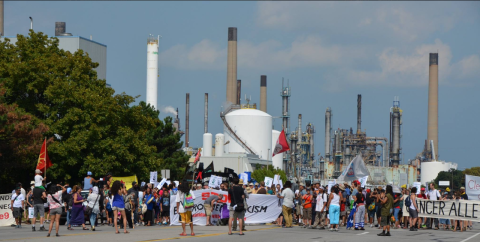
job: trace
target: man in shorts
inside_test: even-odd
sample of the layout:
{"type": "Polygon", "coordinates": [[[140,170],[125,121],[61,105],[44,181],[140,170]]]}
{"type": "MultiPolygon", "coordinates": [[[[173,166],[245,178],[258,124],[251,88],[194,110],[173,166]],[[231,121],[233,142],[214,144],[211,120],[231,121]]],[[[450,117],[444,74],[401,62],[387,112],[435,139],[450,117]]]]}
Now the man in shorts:
{"type": "Polygon", "coordinates": [[[24,202],[25,198],[23,194],[21,194],[21,188],[19,187],[17,187],[15,191],[15,194],[12,195],[11,200],[11,209],[16,222],[16,228],[21,228],[22,212],[24,206],[24,202]]]}
{"type": "MultiPolygon", "coordinates": [[[[45,209],[44,204],[46,201],[46,195],[45,190],[42,185],[42,178],[41,180],[37,177],[42,177],[38,175],[35,178],[35,186],[33,190],[34,208],[34,217],[32,220],[32,231],[36,231],[35,225],[37,216],[39,215],[40,217],[40,231],[47,231],[44,227],[44,219],[45,209]]],[[[38,174],[42,173],[37,168],[36,173],[38,174]]]]}
{"type": "Polygon", "coordinates": [[[245,192],[241,185],[239,185],[239,180],[236,176],[235,178],[234,176],[233,181],[234,186],[230,189],[229,188],[228,194],[231,199],[231,202],[229,208],[229,230],[228,234],[231,235],[232,233],[232,225],[234,217],[237,217],[239,221],[239,231],[240,229],[239,235],[244,235],[243,230],[243,226],[244,220],[245,210],[241,211],[236,207],[241,204],[245,205],[244,202],[245,196],[245,192]]]}
{"type": "Polygon", "coordinates": [[[299,191],[298,189],[295,193],[296,197],[296,213],[298,220],[298,225],[303,225],[303,209],[302,205],[303,201],[302,197],[307,194],[302,183],[300,183],[299,186],[299,191]]]}
{"type": "Polygon", "coordinates": [[[204,205],[205,212],[206,216],[206,226],[212,226],[210,218],[211,218],[212,213],[214,206],[215,203],[222,203],[217,201],[221,200],[220,201],[223,199],[223,195],[221,194],[217,194],[219,195],[212,195],[205,200],[204,205]]]}

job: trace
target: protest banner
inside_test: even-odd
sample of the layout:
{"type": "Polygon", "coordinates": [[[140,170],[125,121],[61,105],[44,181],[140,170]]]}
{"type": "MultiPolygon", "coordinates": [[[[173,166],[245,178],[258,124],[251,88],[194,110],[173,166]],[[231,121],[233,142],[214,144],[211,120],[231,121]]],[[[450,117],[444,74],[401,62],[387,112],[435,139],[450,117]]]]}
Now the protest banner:
{"type": "Polygon", "coordinates": [[[267,188],[272,186],[273,182],[273,178],[267,177],[266,176],[264,180],[265,186],[266,188],[267,186],[267,188]]]}
{"type": "MultiPolygon", "coordinates": [[[[246,203],[248,206],[245,216],[245,220],[247,224],[258,223],[268,223],[276,220],[282,211],[282,207],[278,203],[278,199],[276,196],[256,194],[250,194],[246,203]]],[[[214,196],[219,194],[223,194],[222,204],[215,204],[212,213],[212,223],[216,224],[217,220],[220,219],[223,206],[230,206],[230,200],[228,196],[228,192],[210,189],[193,191],[195,197],[193,211],[192,210],[193,223],[196,225],[206,226],[206,217],[204,207],[205,200],[210,196],[214,196]]],[[[172,206],[170,206],[170,217],[171,225],[182,225],[179,221],[179,214],[177,213],[176,202],[176,196],[171,196],[170,201],[172,206]]]]}
{"type": "Polygon", "coordinates": [[[158,189],[162,189],[163,186],[166,182],[167,181],[166,178],[164,178],[159,182],[161,183],[158,183],[157,187],[158,189]]]}
{"type": "Polygon", "coordinates": [[[114,181],[118,180],[123,183],[124,183],[127,190],[131,188],[132,186],[132,182],[134,182],[134,181],[138,183],[137,176],[135,175],[131,176],[123,177],[112,177],[111,180],[114,181]]]}
{"type": "Polygon", "coordinates": [[[15,223],[15,220],[12,213],[11,207],[11,198],[12,194],[8,194],[1,194],[0,197],[0,226],[10,226],[10,225],[15,223]]]}
{"type": "MultiPolygon", "coordinates": [[[[480,202],[472,200],[432,200],[416,198],[416,201],[418,209],[418,217],[424,217],[446,219],[462,220],[475,221],[480,222],[480,202]]],[[[403,210],[403,216],[409,216],[409,209],[404,203],[403,210]]]]}
{"type": "Polygon", "coordinates": [[[150,183],[154,184],[155,183],[157,182],[157,171],[152,171],[154,172],[150,172],[150,183]]]}
{"type": "Polygon", "coordinates": [[[465,186],[466,190],[465,190],[469,200],[480,200],[480,177],[476,176],[466,175],[465,178],[465,186]]]}

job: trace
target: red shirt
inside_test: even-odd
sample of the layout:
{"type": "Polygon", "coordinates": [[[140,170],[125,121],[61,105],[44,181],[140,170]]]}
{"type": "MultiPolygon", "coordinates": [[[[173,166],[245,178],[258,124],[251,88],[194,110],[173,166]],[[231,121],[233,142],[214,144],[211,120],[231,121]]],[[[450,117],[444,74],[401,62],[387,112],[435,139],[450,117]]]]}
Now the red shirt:
{"type": "Polygon", "coordinates": [[[427,199],[427,198],[426,194],[421,194],[421,193],[417,195],[418,198],[427,199]]]}

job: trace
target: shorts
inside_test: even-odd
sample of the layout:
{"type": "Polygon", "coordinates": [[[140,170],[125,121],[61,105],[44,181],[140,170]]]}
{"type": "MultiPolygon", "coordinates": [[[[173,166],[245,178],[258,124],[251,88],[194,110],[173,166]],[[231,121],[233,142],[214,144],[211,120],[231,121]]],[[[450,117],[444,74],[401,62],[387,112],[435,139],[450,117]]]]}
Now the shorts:
{"type": "Polygon", "coordinates": [[[161,216],[164,217],[169,217],[170,215],[170,208],[166,209],[165,209],[161,212],[161,216]]]}
{"type": "Polygon", "coordinates": [[[108,211],[107,209],[107,213],[109,218],[113,218],[114,216],[113,211],[108,211]]]}
{"type": "Polygon", "coordinates": [[[112,207],[112,211],[124,211],[125,209],[126,208],[112,207]]]}
{"type": "Polygon", "coordinates": [[[383,226],[381,227],[386,226],[390,225],[390,216],[382,216],[381,219],[381,224],[379,225],[383,226]]]}
{"type": "Polygon", "coordinates": [[[47,213],[50,211],[49,207],[44,207],[44,212],[47,213]]]}
{"type": "Polygon", "coordinates": [[[311,207],[309,208],[304,208],[304,216],[303,218],[307,220],[311,220],[312,218],[312,209],[311,207]]]}
{"type": "Polygon", "coordinates": [[[45,211],[44,205],[42,204],[34,204],[34,217],[36,218],[39,213],[40,217],[44,217],[45,211]]]}
{"type": "Polygon", "coordinates": [[[211,216],[212,212],[211,208],[212,210],[212,208],[210,204],[204,204],[204,207],[206,216],[211,216]]]}
{"type": "Polygon", "coordinates": [[[300,204],[296,204],[296,215],[302,215],[302,208],[300,204]]]}
{"type": "Polygon", "coordinates": [[[192,211],[187,211],[184,213],[180,213],[181,223],[190,224],[192,223],[192,211]]]}
{"type": "Polygon", "coordinates": [[[18,207],[14,207],[13,210],[13,217],[16,218],[21,218],[22,212],[22,208],[18,207]]]}
{"type": "Polygon", "coordinates": [[[414,210],[410,208],[409,210],[409,214],[412,219],[417,218],[418,218],[418,211],[416,210],[414,210]]]}
{"type": "Polygon", "coordinates": [[[374,209],[372,210],[368,210],[368,214],[370,218],[374,218],[376,213],[376,210],[374,209]]]}
{"type": "Polygon", "coordinates": [[[53,216],[57,215],[61,215],[62,213],[62,207],[58,207],[60,208],[55,208],[50,210],[50,215],[55,215],[53,216]]]}
{"type": "Polygon", "coordinates": [[[347,212],[348,211],[341,211],[340,214],[340,216],[346,216],[347,212]]]}

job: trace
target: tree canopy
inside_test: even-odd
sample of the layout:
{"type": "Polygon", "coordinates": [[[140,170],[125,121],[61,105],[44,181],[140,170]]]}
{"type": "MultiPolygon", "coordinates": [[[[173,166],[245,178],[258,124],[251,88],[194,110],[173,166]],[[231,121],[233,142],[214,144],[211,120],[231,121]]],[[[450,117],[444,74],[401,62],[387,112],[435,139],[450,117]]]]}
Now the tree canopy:
{"type": "Polygon", "coordinates": [[[143,102],[134,106],[135,98],[124,93],[116,94],[114,90],[106,86],[106,81],[97,79],[95,68],[99,64],[92,61],[88,55],[81,50],[71,53],[58,48],[58,38],[49,38],[41,32],[36,33],[31,30],[28,36],[17,35],[17,43],[12,44],[8,38],[0,42],[0,84],[4,90],[0,95],[0,125],[7,124],[0,132],[0,141],[9,140],[0,145],[1,162],[3,166],[7,164],[11,165],[20,159],[21,163],[14,165],[16,172],[0,177],[0,182],[22,181],[27,182],[32,179],[43,137],[49,138],[48,153],[53,164],[47,171],[47,177],[60,181],[80,182],[88,171],[92,171],[96,177],[102,176],[110,171],[116,176],[131,175],[136,174],[141,180],[147,180],[150,171],[171,168],[172,179],[179,178],[189,158],[181,150],[182,144],[179,134],[174,134],[172,118],[168,117],[163,121],[158,118],[159,112],[143,102]],[[26,180],[15,173],[25,173],[30,178],[26,180]]]}
{"type": "Polygon", "coordinates": [[[469,168],[465,169],[464,173],[465,175],[480,176],[480,167],[471,167],[473,168],[469,168]]]}
{"type": "Polygon", "coordinates": [[[435,185],[435,187],[438,187],[439,181],[450,181],[450,183],[451,183],[449,187],[454,190],[458,190],[460,187],[464,186],[465,180],[464,172],[460,170],[453,170],[453,172],[449,171],[445,172],[445,171],[440,172],[437,176],[434,181],[435,185]],[[452,182],[453,179],[453,184],[452,182]]]}
{"type": "Polygon", "coordinates": [[[258,182],[260,182],[264,181],[265,177],[275,178],[274,177],[276,174],[280,175],[280,178],[284,184],[287,180],[287,177],[284,171],[280,169],[276,168],[275,168],[272,166],[268,166],[266,167],[258,167],[253,171],[251,176],[258,182]]]}

